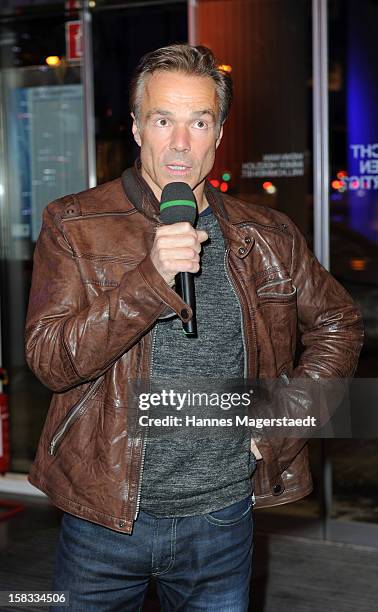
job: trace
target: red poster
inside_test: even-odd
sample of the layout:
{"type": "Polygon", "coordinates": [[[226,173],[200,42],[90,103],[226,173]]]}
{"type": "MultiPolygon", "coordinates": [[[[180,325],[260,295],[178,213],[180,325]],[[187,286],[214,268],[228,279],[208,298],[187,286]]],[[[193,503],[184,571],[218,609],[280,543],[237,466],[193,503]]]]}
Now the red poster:
{"type": "Polygon", "coordinates": [[[66,23],[66,58],[68,61],[77,60],[82,57],[82,30],[80,21],[70,21],[66,23]]]}

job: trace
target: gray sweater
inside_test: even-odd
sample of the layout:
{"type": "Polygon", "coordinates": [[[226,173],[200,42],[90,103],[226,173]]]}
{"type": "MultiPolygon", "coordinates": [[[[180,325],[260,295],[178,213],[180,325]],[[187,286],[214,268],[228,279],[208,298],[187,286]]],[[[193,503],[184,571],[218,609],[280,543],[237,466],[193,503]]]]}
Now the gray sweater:
{"type": "MultiPolygon", "coordinates": [[[[141,509],[156,515],[168,517],[202,514],[220,509],[237,501],[251,493],[251,476],[256,464],[254,455],[250,451],[250,434],[247,427],[214,427],[200,428],[184,426],[173,430],[165,427],[155,428],[148,433],[141,491],[141,509]]],[[[210,238],[203,246],[200,272],[195,278],[196,305],[198,338],[188,338],[184,335],[181,321],[176,317],[159,320],[155,326],[152,361],[152,383],[158,383],[164,380],[163,388],[196,391],[204,388],[203,381],[207,379],[218,380],[220,390],[229,379],[243,379],[244,355],[241,327],[241,312],[239,303],[225,271],[225,248],[223,236],[215,217],[209,207],[199,216],[197,228],[206,230],[210,238]]],[[[186,406],[178,413],[172,408],[165,413],[182,417],[189,415],[203,417],[226,417],[230,415],[219,408],[191,407],[186,406]]],[[[149,417],[154,416],[154,408],[149,409],[149,417]]],[[[208,391],[216,391],[213,383],[208,391]]]]}

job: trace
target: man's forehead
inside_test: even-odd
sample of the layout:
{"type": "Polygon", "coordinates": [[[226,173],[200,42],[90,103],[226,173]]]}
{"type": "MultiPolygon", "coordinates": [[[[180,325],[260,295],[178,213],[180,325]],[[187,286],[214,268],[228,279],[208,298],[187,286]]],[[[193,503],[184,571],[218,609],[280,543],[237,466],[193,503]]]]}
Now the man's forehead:
{"type": "Polygon", "coordinates": [[[169,112],[178,106],[190,106],[192,113],[202,114],[205,110],[214,113],[218,113],[218,98],[215,84],[211,77],[203,76],[191,75],[180,72],[166,71],[156,71],[145,79],[141,102],[144,109],[151,114],[151,109],[164,110],[169,112]]]}

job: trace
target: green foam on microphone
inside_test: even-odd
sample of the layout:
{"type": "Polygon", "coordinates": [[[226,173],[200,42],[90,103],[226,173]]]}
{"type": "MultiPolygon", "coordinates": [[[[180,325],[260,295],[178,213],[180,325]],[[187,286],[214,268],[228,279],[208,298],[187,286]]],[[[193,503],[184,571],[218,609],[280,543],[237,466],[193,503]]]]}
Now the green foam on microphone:
{"type": "Polygon", "coordinates": [[[197,206],[194,194],[189,185],[183,182],[172,182],[165,186],[162,192],[160,207],[160,218],[163,223],[167,224],[171,224],[184,221],[188,222],[192,225],[194,225],[197,214],[197,206]]]}

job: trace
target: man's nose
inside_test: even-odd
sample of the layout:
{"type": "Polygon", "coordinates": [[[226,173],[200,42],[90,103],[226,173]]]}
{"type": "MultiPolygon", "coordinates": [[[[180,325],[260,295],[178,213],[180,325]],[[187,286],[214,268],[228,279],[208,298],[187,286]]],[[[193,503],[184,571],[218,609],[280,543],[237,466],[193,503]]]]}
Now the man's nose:
{"type": "Polygon", "coordinates": [[[185,152],[189,151],[191,147],[190,144],[190,137],[188,128],[185,126],[175,126],[172,132],[171,136],[170,149],[176,151],[181,152],[185,152]]]}

